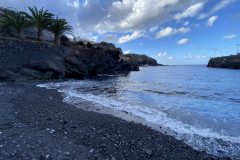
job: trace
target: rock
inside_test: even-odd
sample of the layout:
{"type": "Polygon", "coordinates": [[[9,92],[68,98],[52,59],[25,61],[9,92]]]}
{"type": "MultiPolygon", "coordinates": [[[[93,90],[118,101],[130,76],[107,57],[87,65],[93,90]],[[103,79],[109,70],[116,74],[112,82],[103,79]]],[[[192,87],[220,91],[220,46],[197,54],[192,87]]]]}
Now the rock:
{"type": "Polygon", "coordinates": [[[62,36],[62,44],[64,46],[47,43],[34,42],[28,41],[21,41],[16,39],[0,38],[0,51],[2,56],[0,58],[0,80],[17,81],[43,79],[47,80],[54,79],[77,78],[76,79],[87,77],[90,76],[94,76],[98,74],[110,74],[114,75],[119,74],[126,74],[134,70],[136,71],[139,70],[138,65],[141,63],[135,63],[135,60],[128,61],[124,61],[120,58],[123,54],[121,48],[116,48],[113,44],[104,42],[91,44],[93,43],[88,42],[86,48],[84,43],[82,42],[75,43],[68,40],[67,37],[62,36]]]}
{"type": "Polygon", "coordinates": [[[54,129],[51,129],[49,133],[52,134],[56,132],[54,129]]]}
{"type": "Polygon", "coordinates": [[[218,68],[223,68],[236,69],[240,69],[240,54],[236,55],[234,55],[221,57],[211,58],[208,63],[207,67],[218,68]]]}
{"type": "Polygon", "coordinates": [[[50,159],[50,155],[47,155],[45,156],[46,160],[50,159]]]}
{"type": "Polygon", "coordinates": [[[148,65],[149,66],[162,66],[162,65],[157,63],[157,60],[154,59],[145,55],[131,54],[128,54],[124,55],[120,58],[124,61],[122,62],[127,62],[131,64],[134,64],[140,66],[148,65]]]}
{"type": "Polygon", "coordinates": [[[153,153],[152,150],[144,148],[143,150],[147,155],[152,156],[153,153]]]}
{"type": "Polygon", "coordinates": [[[70,152],[67,152],[64,154],[69,155],[70,155],[70,152]]]}
{"type": "Polygon", "coordinates": [[[83,47],[85,47],[85,45],[82,41],[78,41],[80,42],[77,42],[77,44],[83,47]]]}
{"type": "Polygon", "coordinates": [[[73,78],[80,78],[87,77],[88,75],[88,71],[87,67],[82,61],[77,59],[78,58],[66,57],[64,63],[65,67],[65,71],[66,77],[73,78]]]}
{"type": "Polygon", "coordinates": [[[88,42],[87,45],[88,48],[93,48],[93,47],[92,43],[88,42]]]}
{"type": "Polygon", "coordinates": [[[67,42],[69,42],[70,41],[68,37],[66,35],[62,35],[60,38],[60,43],[67,42]]]}

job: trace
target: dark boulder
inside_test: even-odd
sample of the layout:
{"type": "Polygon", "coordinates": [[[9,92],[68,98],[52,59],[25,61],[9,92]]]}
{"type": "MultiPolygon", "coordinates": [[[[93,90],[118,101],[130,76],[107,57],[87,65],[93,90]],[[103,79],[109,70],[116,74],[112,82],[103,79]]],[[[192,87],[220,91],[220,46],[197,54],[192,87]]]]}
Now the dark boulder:
{"type": "Polygon", "coordinates": [[[82,41],[78,41],[80,42],[77,42],[77,44],[83,47],[85,47],[85,45],[82,41]]]}
{"type": "Polygon", "coordinates": [[[93,48],[93,44],[89,42],[87,42],[87,47],[92,49],[93,48]]]}
{"type": "Polygon", "coordinates": [[[71,78],[80,78],[87,77],[88,75],[88,71],[87,67],[82,61],[77,59],[78,58],[66,57],[64,63],[65,67],[65,71],[66,77],[71,78]]]}
{"type": "Polygon", "coordinates": [[[65,42],[69,42],[70,41],[68,37],[65,35],[61,35],[60,40],[61,43],[65,42]]]}

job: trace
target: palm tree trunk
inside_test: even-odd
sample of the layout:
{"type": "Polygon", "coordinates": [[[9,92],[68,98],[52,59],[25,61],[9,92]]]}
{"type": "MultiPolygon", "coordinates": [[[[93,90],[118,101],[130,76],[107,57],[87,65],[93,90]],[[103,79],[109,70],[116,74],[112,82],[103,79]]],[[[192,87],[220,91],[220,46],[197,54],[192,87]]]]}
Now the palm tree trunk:
{"type": "Polygon", "coordinates": [[[60,35],[59,34],[55,34],[54,40],[54,44],[59,45],[60,43],[60,35]]]}
{"type": "Polygon", "coordinates": [[[18,29],[17,30],[17,38],[20,39],[25,39],[23,33],[22,28],[18,29]]]}
{"type": "Polygon", "coordinates": [[[38,39],[40,42],[44,42],[45,40],[43,36],[43,33],[41,28],[38,28],[38,39]]]}

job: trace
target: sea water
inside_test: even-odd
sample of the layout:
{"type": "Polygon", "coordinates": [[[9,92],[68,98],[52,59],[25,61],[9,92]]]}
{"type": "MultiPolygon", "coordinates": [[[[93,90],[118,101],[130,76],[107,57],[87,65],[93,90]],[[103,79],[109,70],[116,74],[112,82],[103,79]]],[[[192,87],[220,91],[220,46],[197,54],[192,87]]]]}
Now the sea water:
{"type": "Polygon", "coordinates": [[[141,67],[139,72],[132,72],[126,76],[120,76],[98,75],[97,77],[89,79],[68,81],[57,83],[40,84],[39,87],[45,87],[49,89],[56,89],[63,94],[64,102],[71,103],[78,107],[88,110],[111,114],[127,120],[137,121],[150,126],[160,131],[165,134],[169,134],[183,141],[197,150],[205,151],[211,154],[222,156],[229,156],[233,158],[240,158],[240,70],[221,69],[209,68],[202,66],[164,66],[162,67],[141,67]]]}

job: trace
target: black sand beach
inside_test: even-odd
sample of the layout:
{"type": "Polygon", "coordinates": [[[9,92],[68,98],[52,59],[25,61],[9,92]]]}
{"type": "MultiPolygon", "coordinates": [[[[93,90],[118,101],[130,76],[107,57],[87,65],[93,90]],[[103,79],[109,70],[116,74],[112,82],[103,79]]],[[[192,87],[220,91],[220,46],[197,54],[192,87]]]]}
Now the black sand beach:
{"type": "Polygon", "coordinates": [[[51,159],[55,160],[70,159],[109,159],[113,160],[118,159],[205,159],[221,159],[202,152],[194,151],[192,148],[170,136],[164,135],[143,125],[125,121],[121,119],[108,115],[85,111],[63,102],[61,94],[54,90],[48,90],[44,88],[39,88],[34,84],[27,84],[12,83],[8,84],[2,83],[0,89],[0,160],[10,160],[15,159],[28,160],[38,160],[51,159]]]}

